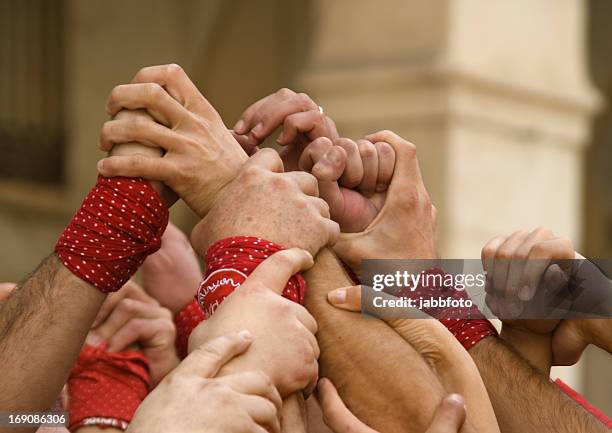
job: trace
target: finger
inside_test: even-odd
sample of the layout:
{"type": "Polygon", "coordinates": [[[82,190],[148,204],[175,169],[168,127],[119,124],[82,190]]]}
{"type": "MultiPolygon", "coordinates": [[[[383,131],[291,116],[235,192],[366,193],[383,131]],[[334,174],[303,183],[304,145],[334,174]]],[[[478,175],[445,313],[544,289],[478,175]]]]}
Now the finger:
{"type": "Polygon", "coordinates": [[[553,236],[551,231],[547,229],[539,228],[527,234],[527,235],[516,249],[513,256],[512,260],[510,261],[506,286],[507,286],[507,295],[512,299],[518,299],[520,290],[522,290],[521,284],[523,277],[524,268],[530,251],[533,246],[540,241],[552,238],[553,236]]]}
{"type": "Polygon", "coordinates": [[[268,400],[262,397],[251,395],[239,395],[239,406],[248,413],[252,420],[263,427],[267,427],[271,432],[280,433],[280,423],[278,415],[278,411],[274,404],[268,400]]]}
{"type": "Polygon", "coordinates": [[[176,334],[176,329],[171,319],[171,315],[167,317],[160,317],[156,319],[149,319],[135,318],[131,319],[114,334],[108,341],[108,346],[107,350],[110,352],[120,352],[125,350],[131,345],[135,343],[139,343],[144,347],[148,348],[168,346],[166,347],[173,347],[172,343],[174,342],[176,334]]]}
{"type": "Polygon", "coordinates": [[[335,245],[339,238],[341,233],[339,224],[335,221],[330,219],[325,218],[323,222],[326,226],[327,238],[327,243],[324,245],[331,246],[335,245]]]}
{"type": "Polygon", "coordinates": [[[323,415],[323,419],[326,425],[334,432],[375,433],[377,432],[366,425],[351,413],[342,400],[332,382],[329,379],[321,378],[318,384],[318,397],[323,415]]]}
{"type": "Polygon", "coordinates": [[[261,371],[247,371],[221,377],[218,380],[228,385],[236,391],[242,394],[257,395],[265,398],[272,402],[279,411],[282,407],[282,399],[278,391],[269,377],[261,371]]]}
{"type": "Polygon", "coordinates": [[[187,356],[171,374],[189,374],[196,375],[203,378],[209,378],[214,377],[223,366],[232,359],[247,350],[252,342],[252,336],[250,332],[246,331],[216,338],[207,342],[194,350],[187,356]]]}
{"type": "Polygon", "coordinates": [[[265,260],[254,270],[246,281],[241,287],[251,284],[260,284],[280,294],[282,293],[288,281],[294,274],[312,267],[313,263],[313,257],[308,251],[297,248],[290,248],[273,254],[265,260]]]}
{"type": "Polygon", "coordinates": [[[384,192],[388,187],[392,178],[395,166],[395,152],[389,144],[385,142],[376,142],[375,145],[378,156],[378,174],[376,186],[376,192],[384,192]]]}
{"type": "Polygon", "coordinates": [[[374,144],[366,140],[358,140],[357,143],[363,166],[363,177],[358,189],[367,197],[368,197],[374,194],[376,186],[378,167],[378,157],[375,145],[374,144]]]}
{"type": "Polygon", "coordinates": [[[316,109],[304,112],[296,113],[290,115],[286,117],[283,123],[283,129],[277,140],[278,145],[287,145],[295,140],[300,133],[306,135],[312,140],[320,137],[324,137],[334,140],[338,135],[334,122],[329,117],[322,114],[318,108],[316,109]]]}
{"type": "Polygon", "coordinates": [[[391,189],[396,182],[398,187],[405,185],[411,185],[423,183],[418,162],[417,155],[416,146],[393,132],[388,130],[383,130],[364,137],[371,142],[386,142],[393,148],[395,155],[395,165],[393,178],[390,187],[391,189]]]}
{"type": "Polygon", "coordinates": [[[537,243],[531,248],[523,273],[523,277],[520,284],[519,299],[526,301],[532,299],[535,294],[535,290],[539,286],[541,278],[552,260],[570,260],[576,257],[572,243],[568,239],[560,238],[556,238],[537,243]]]}
{"type": "Polygon", "coordinates": [[[157,301],[150,296],[137,284],[133,280],[129,280],[119,291],[110,294],[103,303],[92,325],[92,329],[98,326],[104,321],[105,321],[110,314],[116,307],[119,302],[124,298],[128,298],[148,303],[157,305],[157,301]]]}
{"type": "Polygon", "coordinates": [[[102,126],[99,143],[99,148],[103,151],[108,152],[117,144],[133,142],[137,142],[150,147],[159,148],[169,151],[173,149],[175,144],[180,141],[181,136],[168,128],[161,125],[153,120],[147,120],[140,117],[132,117],[123,119],[108,121],[102,126]]]}
{"type": "Polygon", "coordinates": [[[315,319],[305,307],[299,304],[293,304],[293,305],[296,316],[301,323],[306,327],[310,333],[315,334],[318,329],[318,325],[315,319]]]}
{"type": "Polygon", "coordinates": [[[426,433],[455,433],[459,432],[466,420],[466,415],[465,402],[462,396],[458,394],[451,394],[442,400],[435,413],[431,424],[426,433]]]}
{"type": "Polygon", "coordinates": [[[310,195],[307,199],[311,206],[313,206],[317,211],[323,218],[328,219],[330,218],[330,209],[328,203],[324,200],[320,198],[316,197],[311,197],[310,195]]]}
{"type": "Polygon", "coordinates": [[[246,164],[250,166],[256,166],[264,168],[277,173],[284,173],[284,168],[282,160],[278,153],[274,149],[268,148],[263,148],[258,151],[252,156],[249,159],[246,164]]]}
{"type": "Polygon", "coordinates": [[[136,109],[146,109],[149,114],[157,121],[168,127],[173,127],[180,124],[182,120],[189,116],[189,111],[173,98],[159,85],[155,83],[140,83],[116,86],[112,91],[106,106],[107,113],[112,117],[123,109],[135,110],[136,109]]]}
{"type": "Polygon", "coordinates": [[[320,350],[317,339],[316,338],[314,333],[309,329],[300,321],[298,321],[298,326],[302,328],[303,328],[304,334],[313,352],[314,358],[318,359],[320,355],[320,350]]]}
{"type": "Polygon", "coordinates": [[[319,197],[318,184],[317,180],[312,174],[301,171],[291,171],[293,172],[284,173],[283,175],[294,181],[303,193],[309,196],[315,197],[319,197]]]}
{"type": "Polygon", "coordinates": [[[346,153],[346,164],[339,182],[340,185],[352,189],[357,187],[362,183],[364,175],[364,167],[359,147],[354,141],[347,138],[340,138],[334,141],[334,145],[344,149],[346,153]]]}
{"type": "Polygon", "coordinates": [[[259,100],[254,103],[245,110],[233,128],[233,130],[240,134],[245,134],[251,131],[256,125],[261,117],[261,108],[269,102],[275,103],[288,98],[296,94],[291,89],[283,88],[272,94],[259,100]]]}
{"type": "Polygon", "coordinates": [[[239,135],[234,130],[229,130],[234,138],[240,145],[247,155],[252,156],[257,150],[257,142],[248,135],[239,135]]]}
{"type": "Polygon", "coordinates": [[[102,341],[106,341],[111,337],[132,318],[144,318],[153,319],[158,318],[160,314],[160,310],[159,306],[128,298],[123,298],[118,304],[105,321],[91,332],[95,338],[98,338],[102,341]]]}
{"type": "Polygon", "coordinates": [[[361,311],[361,288],[360,284],[355,286],[352,286],[335,289],[329,292],[327,296],[328,301],[335,307],[346,310],[358,312],[361,311]]]}
{"type": "Polygon", "coordinates": [[[485,290],[488,294],[493,292],[493,281],[495,260],[495,256],[500,246],[504,243],[507,238],[506,236],[497,236],[486,243],[481,252],[481,260],[482,264],[486,277],[486,283],[485,290]]]}
{"type": "Polygon", "coordinates": [[[14,290],[17,285],[15,283],[7,282],[3,282],[5,283],[0,283],[0,301],[1,301],[8,297],[13,290],[14,290]]]}
{"type": "MultiPolygon", "coordinates": [[[[298,93],[278,102],[269,100],[258,110],[257,114],[260,114],[259,119],[254,119],[257,123],[253,128],[251,132],[253,136],[259,140],[263,140],[267,137],[283,123],[286,117],[292,114],[311,110],[319,112],[318,107],[306,93],[298,93]]],[[[319,113],[321,123],[323,120],[323,115],[319,113]]]]}
{"type": "Polygon", "coordinates": [[[519,230],[510,235],[499,248],[496,253],[495,258],[493,284],[493,290],[501,296],[505,296],[508,300],[514,300],[516,293],[516,288],[510,287],[507,285],[511,262],[516,260],[516,251],[522,244],[529,234],[526,230],[519,230]]]}
{"type": "Polygon", "coordinates": [[[300,156],[298,163],[299,169],[306,172],[311,172],[313,168],[321,159],[333,146],[332,141],[325,137],[320,137],[308,144],[300,156]]]}
{"type": "Polygon", "coordinates": [[[182,68],[176,64],[168,64],[142,68],[133,78],[132,83],[155,83],[164,88],[171,97],[189,110],[209,120],[215,119],[221,120],[217,112],[214,108],[204,97],[182,68]]]}
{"type": "Polygon", "coordinates": [[[312,168],[311,172],[319,181],[330,181],[337,182],[340,178],[345,170],[347,161],[347,155],[345,150],[338,146],[333,146],[329,148],[312,168]]]}
{"type": "Polygon", "coordinates": [[[150,180],[164,182],[171,177],[175,170],[173,165],[163,158],[148,156],[141,154],[135,154],[128,156],[111,156],[98,161],[97,167],[98,171],[102,176],[109,177],[123,177],[136,178],[141,177],[150,180]]]}

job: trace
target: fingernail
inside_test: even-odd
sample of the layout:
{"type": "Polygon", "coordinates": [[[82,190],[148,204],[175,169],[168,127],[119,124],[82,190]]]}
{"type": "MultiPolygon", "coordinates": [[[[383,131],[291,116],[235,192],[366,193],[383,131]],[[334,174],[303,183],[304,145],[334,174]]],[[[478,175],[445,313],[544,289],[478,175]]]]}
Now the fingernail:
{"type": "Polygon", "coordinates": [[[385,190],[386,189],[386,185],[381,183],[380,183],[376,185],[376,190],[377,192],[381,192],[385,190]]]}
{"type": "Polygon", "coordinates": [[[345,302],[347,297],[347,290],[345,289],[336,289],[328,293],[328,300],[333,304],[341,304],[345,302]]]}
{"type": "Polygon", "coordinates": [[[90,334],[87,339],[88,344],[92,346],[98,346],[102,341],[102,339],[96,334],[90,334]]]}
{"type": "Polygon", "coordinates": [[[453,393],[455,394],[450,394],[446,399],[446,401],[454,405],[462,406],[465,407],[465,401],[463,397],[459,394],[453,393]]]}
{"type": "Polygon", "coordinates": [[[233,128],[234,132],[239,133],[237,134],[242,134],[246,131],[243,130],[245,126],[245,123],[241,118],[235,125],[233,128]]]}
{"type": "Polygon", "coordinates": [[[252,130],[252,133],[255,135],[257,135],[261,133],[263,129],[263,123],[259,122],[252,130]]]}
{"type": "Polygon", "coordinates": [[[526,301],[530,300],[531,296],[531,292],[529,287],[527,286],[523,286],[519,291],[518,295],[521,300],[526,301]]]}
{"type": "Polygon", "coordinates": [[[279,144],[283,142],[284,136],[285,135],[284,131],[281,131],[281,132],[277,139],[277,143],[279,143],[279,144]]]}
{"type": "Polygon", "coordinates": [[[100,173],[103,169],[104,161],[104,159],[97,161],[97,169],[100,173]]]}
{"type": "Polygon", "coordinates": [[[243,340],[247,341],[251,341],[252,339],[252,334],[247,330],[243,330],[244,331],[240,331],[238,334],[243,340]]]}

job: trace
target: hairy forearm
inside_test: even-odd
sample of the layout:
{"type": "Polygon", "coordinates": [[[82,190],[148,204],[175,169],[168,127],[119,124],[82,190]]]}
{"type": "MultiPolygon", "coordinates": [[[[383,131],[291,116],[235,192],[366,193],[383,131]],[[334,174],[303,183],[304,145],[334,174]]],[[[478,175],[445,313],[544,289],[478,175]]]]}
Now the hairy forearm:
{"type": "Polygon", "coordinates": [[[37,269],[0,304],[0,369],[2,376],[0,383],[0,410],[47,410],[52,406],[67,378],[92,322],[105,297],[100,291],[72,274],[54,254],[44,260],[37,269]]]}
{"type": "Polygon", "coordinates": [[[359,314],[336,309],[327,302],[327,294],[330,289],[352,285],[335,256],[328,250],[323,250],[317,257],[314,267],[305,274],[309,287],[306,298],[306,306],[319,323],[317,337],[321,351],[320,362],[321,376],[330,378],[336,386],[342,398],[355,415],[375,429],[386,433],[405,432],[410,427],[417,431],[424,431],[429,424],[432,415],[443,395],[444,391],[438,379],[420,355],[386,324],[379,319],[363,317],[359,314]]]}
{"type": "Polygon", "coordinates": [[[602,424],[561,392],[548,378],[525,360],[514,350],[498,338],[486,338],[469,351],[479,370],[490,397],[502,432],[507,433],[540,433],[549,432],[553,433],[602,432],[607,431],[602,424]]]}
{"type": "Polygon", "coordinates": [[[552,338],[551,334],[539,334],[526,330],[518,328],[514,328],[504,325],[500,334],[501,338],[510,345],[527,361],[545,375],[549,376],[552,363],[552,349],[551,342],[552,338]]]}

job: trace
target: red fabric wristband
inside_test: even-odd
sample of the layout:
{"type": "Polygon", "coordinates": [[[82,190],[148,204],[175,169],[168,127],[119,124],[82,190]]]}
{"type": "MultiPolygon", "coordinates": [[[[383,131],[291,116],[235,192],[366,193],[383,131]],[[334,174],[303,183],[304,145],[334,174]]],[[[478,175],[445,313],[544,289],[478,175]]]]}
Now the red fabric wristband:
{"type": "MultiPolygon", "coordinates": [[[[195,296],[195,300],[183,308],[175,317],[175,323],[177,327],[177,337],[176,346],[180,357],[186,356],[189,335],[201,321],[211,316],[224,299],[240,286],[259,264],[271,255],[284,249],[282,247],[274,243],[255,237],[239,236],[221,240],[212,245],[206,253],[206,271],[204,280],[201,284],[195,296]]],[[[300,274],[296,274],[288,282],[283,293],[284,298],[303,304],[307,286],[305,280],[300,274]]]]}
{"type": "Polygon", "coordinates": [[[554,382],[566,395],[575,401],[580,405],[587,411],[596,417],[600,421],[608,428],[612,428],[612,419],[608,418],[603,412],[594,406],[590,403],[579,393],[566,384],[560,379],[556,379],[554,382]]]}
{"type": "Polygon", "coordinates": [[[194,299],[175,315],[174,320],[177,331],[176,341],[175,342],[177,353],[180,359],[182,359],[186,357],[188,350],[188,339],[193,330],[205,319],[205,315],[196,299],[194,299]]]}
{"type": "Polygon", "coordinates": [[[68,406],[70,423],[69,430],[74,431],[83,425],[94,425],[126,429],[136,410],[148,393],[151,383],[147,359],[143,354],[136,352],[124,352],[112,353],[106,352],[107,343],[99,346],[84,346],[71,372],[68,382],[68,406]]]}
{"type": "Polygon", "coordinates": [[[168,209],[161,198],[148,182],[142,179],[120,178],[107,178],[99,176],[96,184],[91,190],[57,242],[55,251],[64,265],[80,278],[90,283],[103,292],[117,291],[135,273],[146,257],[159,249],[161,245],[161,237],[167,225],[168,219],[168,209]]]}
{"type": "MultiPolygon", "coordinates": [[[[449,307],[433,307],[423,308],[422,311],[428,314],[442,323],[462,345],[467,351],[483,339],[489,336],[498,336],[497,330],[484,316],[473,302],[471,306],[449,307]]],[[[413,290],[409,288],[400,289],[400,296],[417,300],[421,299],[446,297],[456,301],[463,301],[464,305],[471,300],[467,291],[445,286],[444,284],[421,284],[413,290]]],[[[443,281],[447,274],[439,268],[432,268],[422,274],[430,277],[424,281],[443,281]]]]}

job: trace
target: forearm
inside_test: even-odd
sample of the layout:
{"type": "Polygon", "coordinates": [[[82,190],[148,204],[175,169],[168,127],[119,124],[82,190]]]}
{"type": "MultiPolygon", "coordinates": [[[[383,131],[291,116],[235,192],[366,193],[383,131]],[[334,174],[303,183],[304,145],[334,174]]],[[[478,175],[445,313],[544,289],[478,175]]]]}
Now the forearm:
{"type": "Polygon", "coordinates": [[[0,308],[0,369],[3,373],[0,383],[0,409],[5,410],[46,410],[52,406],[67,378],[92,322],[105,297],[103,293],[74,275],[62,265],[54,253],[44,260],[34,273],[3,302],[0,308]]]}
{"type": "Polygon", "coordinates": [[[509,327],[504,325],[500,334],[501,338],[515,349],[517,353],[546,376],[550,376],[550,370],[552,363],[552,349],[551,342],[552,338],[551,334],[539,334],[518,328],[509,327]]]}
{"type": "Polygon", "coordinates": [[[562,393],[546,376],[539,372],[503,341],[497,338],[486,338],[469,351],[479,370],[488,392],[502,432],[538,433],[549,432],[553,433],[602,432],[607,431],[603,425],[562,393]]]}
{"type": "Polygon", "coordinates": [[[330,289],[352,285],[335,256],[328,250],[323,250],[317,257],[314,267],[305,274],[309,287],[306,298],[306,306],[319,323],[317,337],[321,351],[319,360],[321,376],[331,378],[343,399],[356,416],[378,431],[389,432],[405,432],[408,425],[415,431],[425,431],[436,407],[442,398],[444,391],[438,379],[419,354],[385,323],[377,319],[362,317],[358,314],[335,309],[327,301],[327,294],[330,289]]]}

